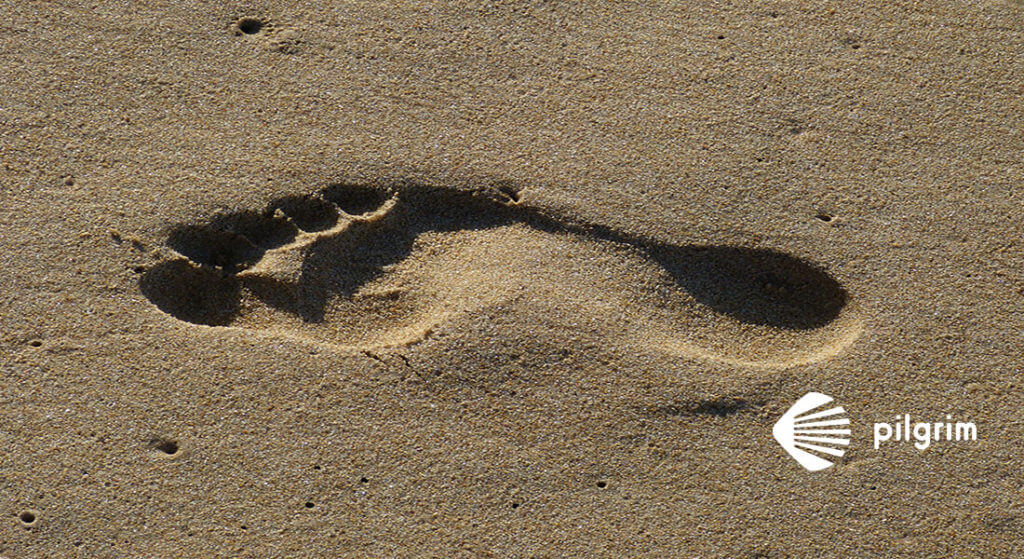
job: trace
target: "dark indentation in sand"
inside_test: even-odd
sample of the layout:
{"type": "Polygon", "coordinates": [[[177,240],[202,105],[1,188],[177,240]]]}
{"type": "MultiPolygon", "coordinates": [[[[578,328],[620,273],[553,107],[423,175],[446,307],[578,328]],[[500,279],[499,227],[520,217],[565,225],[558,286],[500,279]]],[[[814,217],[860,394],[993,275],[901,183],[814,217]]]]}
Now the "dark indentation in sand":
{"type": "Polygon", "coordinates": [[[258,260],[261,250],[243,236],[233,232],[219,229],[205,225],[184,225],[171,230],[167,240],[167,245],[197,264],[215,266],[231,271],[237,271],[258,260]]]}
{"type": "Polygon", "coordinates": [[[149,447],[163,454],[170,456],[176,455],[179,451],[179,445],[177,441],[161,437],[155,437],[149,441],[149,447]]]}
{"type": "Polygon", "coordinates": [[[257,18],[253,17],[243,17],[236,22],[237,31],[241,34],[251,35],[259,33],[265,26],[264,22],[257,18]]]}
{"type": "Polygon", "coordinates": [[[213,326],[230,324],[237,310],[240,290],[238,279],[220,269],[197,266],[185,260],[178,259],[164,262],[156,265],[140,278],[140,287],[143,294],[161,310],[181,320],[193,323],[213,326]]]}
{"type": "Polygon", "coordinates": [[[316,196],[290,196],[274,201],[269,208],[270,213],[279,209],[301,230],[311,232],[326,230],[335,225],[338,219],[338,213],[337,208],[334,204],[316,196]]]}
{"type": "Polygon", "coordinates": [[[139,279],[144,293],[160,309],[180,319],[199,324],[229,325],[238,307],[241,284],[268,306],[288,312],[308,322],[320,322],[331,297],[351,294],[412,253],[415,240],[421,233],[482,230],[519,222],[547,232],[576,235],[631,246],[658,264],[697,301],[740,322],[791,330],[804,330],[822,327],[836,318],[849,299],[846,290],[823,269],[796,257],[772,250],[720,245],[673,245],[635,236],[600,225],[559,220],[536,209],[508,203],[518,200],[518,189],[504,184],[471,190],[455,190],[410,181],[388,186],[346,183],[333,184],[314,196],[282,198],[271,203],[264,213],[245,212],[217,218],[206,225],[188,225],[173,229],[166,243],[201,267],[181,260],[162,263],[149,270],[139,279]],[[379,209],[394,191],[398,201],[382,219],[353,221],[343,234],[324,236],[307,247],[298,281],[286,284],[269,277],[235,277],[236,273],[257,262],[265,251],[284,244],[296,236],[296,225],[312,230],[323,229],[336,219],[338,209],[353,216],[379,209]],[[275,215],[276,210],[292,216],[290,220],[275,215]]]}
{"type": "Polygon", "coordinates": [[[297,232],[296,226],[285,219],[276,217],[269,211],[262,213],[244,211],[215,217],[207,226],[209,230],[227,231],[241,236],[248,240],[252,245],[260,249],[267,249],[280,246],[293,240],[297,232]]]}
{"type": "Polygon", "coordinates": [[[655,415],[682,416],[698,416],[725,417],[742,412],[751,408],[750,402],[741,398],[729,397],[720,397],[689,402],[682,402],[656,407],[651,410],[655,415]]]}
{"type": "Polygon", "coordinates": [[[323,198],[332,203],[349,215],[361,215],[377,209],[387,200],[388,194],[385,190],[369,185],[345,183],[337,183],[329,186],[322,191],[323,198]]]}
{"type": "Polygon", "coordinates": [[[294,239],[298,231],[296,225],[286,219],[276,217],[269,211],[263,214],[247,211],[214,217],[208,224],[200,225],[190,224],[177,227],[169,233],[167,245],[196,263],[218,267],[230,272],[237,272],[257,262],[266,250],[284,245],[294,239]]]}
{"type": "Polygon", "coordinates": [[[498,200],[505,203],[514,204],[519,203],[521,196],[521,188],[517,185],[508,181],[503,181],[495,184],[494,188],[498,196],[498,200]]]}
{"type": "Polygon", "coordinates": [[[836,318],[848,300],[848,295],[839,283],[822,269],[797,258],[776,251],[726,246],[712,246],[698,252],[681,247],[662,246],[652,248],[651,254],[675,279],[688,292],[698,301],[741,322],[792,330],[805,330],[824,326],[836,318]]]}
{"type": "Polygon", "coordinates": [[[31,526],[35,524],[38,519],[38,515],[36,511],[30,510],[26,510],[21,512],[20,512],[18,516],[21,523],[25,526],[31,526]]]}

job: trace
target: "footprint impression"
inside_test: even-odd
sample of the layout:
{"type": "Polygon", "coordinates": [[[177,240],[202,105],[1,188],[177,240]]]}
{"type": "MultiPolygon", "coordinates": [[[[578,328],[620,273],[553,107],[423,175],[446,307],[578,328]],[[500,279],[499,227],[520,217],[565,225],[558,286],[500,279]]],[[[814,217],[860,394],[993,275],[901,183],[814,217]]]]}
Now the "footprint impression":
{"type": "Polygon", "coordinates": [[[177,255],[150,268],[140,279],[141,292],[158,308],[180,320],[196,324],[240,328],[361,350],[410,345],[425,339],[440,324],[462,314],[496,305],[540,305],[579,324],[592,324],[625,342],[684,356],[755,367],[776,367],[814,362],[838,353],[860,333],[860,322],[848,304],[848,294],[838,282],[817,266],[778,252],[732,246],[663,244],[603,227],[560,220],[519,203],[515,191],[498,187],[463,191],[406,182],[398,185],[336,184],[314,194],[276,199],[264,210],[222,215],[203,225],[182,225],[172,230],[166,243],[177,255]]]}

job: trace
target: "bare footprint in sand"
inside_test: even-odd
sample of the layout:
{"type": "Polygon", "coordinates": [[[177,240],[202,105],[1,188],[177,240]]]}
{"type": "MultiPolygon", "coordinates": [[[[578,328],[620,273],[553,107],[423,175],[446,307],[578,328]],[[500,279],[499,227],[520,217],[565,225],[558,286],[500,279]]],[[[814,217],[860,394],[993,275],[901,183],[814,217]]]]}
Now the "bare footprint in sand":
{"type": "Polygon", "coordinates": [[[626,341],[684,356],[750,366],[776,367],[813,362],[836,354],[860,333],[860,324],[841,285],[820,268],[779,252],[727,246],[674,246],[635,237],[600,226],[566,222],[519,204],[513,190],[486,188],[470,192],[406,183],[388,186],[337,184],[312,195],[277,199],[261,212],[245,212],[222,216],[205,225],[184,225],[173,230],[166,242],[178,255],[149,269],[141,279],[141,290],[159,309],[181,320],[197,324],[241,328],[361,350],[414,344],[426,338],[437,325],[459,315],[500,303],[544,305],[582,325],[593,325],[626,341]]]}

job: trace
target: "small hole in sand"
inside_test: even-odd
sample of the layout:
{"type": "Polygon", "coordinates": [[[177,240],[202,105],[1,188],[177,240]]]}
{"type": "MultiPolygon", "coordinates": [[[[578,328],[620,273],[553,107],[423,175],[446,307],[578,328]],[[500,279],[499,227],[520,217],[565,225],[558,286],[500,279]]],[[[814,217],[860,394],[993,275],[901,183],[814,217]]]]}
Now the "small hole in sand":
{"type": "Polygon", "coordinates": [[[496,185],[497,190],[507,203],[515,204],[519,202],[521,197],[520,190],[516,185],[509,183],[502,183],[496,185]]]}
{"type": "Polygon", "coordinates": [[[860,47],[860,45],[858,44],[854,44],[850,47],[853,49],[859,49],[860,47]]]}
{"type": "Polygon", "coordinates": [[[511,505],[513,509],[517,509],[520,506],[519,503],[512,503],[512,505],[511,505]]]}
{"type": "Polygon", "coordinates": [[[827,213],[821,212],[823,213],[818,213],[815,217],[819,220],[825,222],[832,222],[835,217],[834,215],[827,213]]]}
{"type": "Polygon", "coordinates": [[[19,520],[25,525],[31,525],[35,523],[37,519],[37,514],[33,511],[28,510],[20,513],[19,516],[19,520]]]}
{"type": "Polygon", "coordinates": [[[29,346],[37,348],[42,346],[43,342],[42,341],[37,339],[34,339],[28,342],[29,346]]]}
{"type": "Polygon", "coordinates": [[[304,504],[307,509],[311,509],[315,507],[315,503],[311,502],[312,501],[308,501],[304,504]]]}
{"type": "Polygon", "coordinates": [[[263,27],[263,22],[258,19],[250,17],[246,17],[239,20],[237,24],[238,29],[243,33],[249,35],[259,33],[263,27]]]}
{"type": "Polygon", "coordinates": [[[169,456],[177,454],[179,450],[179,444],[175,441],[167,439],[162,439],[159,438],[150,440],[150,446],[154,449],[169,456]]]}
{"type": "Polygon", "coordinates": [[[145,272],[146,268],[143,266],[136,266],[132,268],[133,273],[137,274],[141,274],[145,272]]]}
{"type": "Polygon", "coordinates": [[[607,482],[603,481],[598,481],[596,484],[598,488],[603,488],[607,487],[607,482]]]}
{"type": "Polygon", "coordinates": [[[361,477],[359,481],[361,483],[366,483],[369,481],[368,478],[365,477],[361,477]]]}
{"type": "Polygon", "coordinates": [[[725,36],[723,35],[718,35],[717,38],[719,40],[724,40],[725,38],[725,36]]]}

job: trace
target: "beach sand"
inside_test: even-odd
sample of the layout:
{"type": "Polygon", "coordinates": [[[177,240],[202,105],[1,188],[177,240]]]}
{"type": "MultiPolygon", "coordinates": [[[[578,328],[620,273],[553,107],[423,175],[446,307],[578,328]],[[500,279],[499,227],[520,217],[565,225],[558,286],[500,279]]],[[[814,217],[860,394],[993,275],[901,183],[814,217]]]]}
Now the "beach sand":
{"type": "Polygon", "coordinates": [[[1024,398],[1024,188],[1024,5],[1018,1],[938,2],[465,3],[189,2],[0,2],[0,496],[0,557],[1016,557],[1024,554],[1024,480],[1021,444],[1024,398]],[[807,392],[827,393],[851,417],[851,444],[828,470],[807,472],[772,438],[772,426],[807,392]],[[936,441],[925,450],[894,440],[874,449],[872,425],[907,414],[919,421],[963,420],[977,424],[977,441],[936,441]]]}

